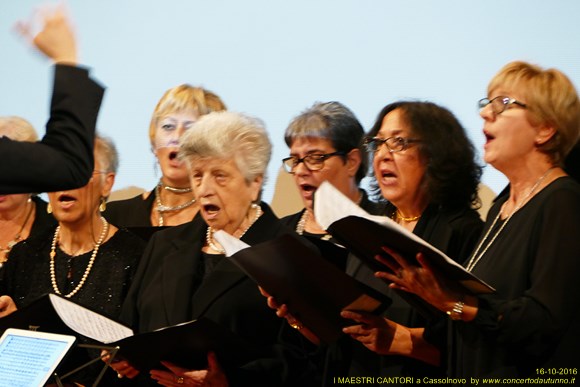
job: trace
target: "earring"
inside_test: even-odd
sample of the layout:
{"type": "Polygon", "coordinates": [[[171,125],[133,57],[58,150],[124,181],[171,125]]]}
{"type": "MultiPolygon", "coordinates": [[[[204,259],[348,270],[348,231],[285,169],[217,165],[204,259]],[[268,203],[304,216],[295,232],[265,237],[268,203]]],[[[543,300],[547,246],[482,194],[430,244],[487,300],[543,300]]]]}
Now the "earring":
{"type": "Polygon", "coordinates": [[[53,212],[52,207],[50,203],[48,203],[46,208],[46,212],[49,214],[51,214],[53,212]]]}
{"type": "Polygon", "coordinates": [[[99,210],[100,212],[104,212],[106,209],[106,201],[105,197],[101,197],[100,205],[99,206],[99,210]]]}

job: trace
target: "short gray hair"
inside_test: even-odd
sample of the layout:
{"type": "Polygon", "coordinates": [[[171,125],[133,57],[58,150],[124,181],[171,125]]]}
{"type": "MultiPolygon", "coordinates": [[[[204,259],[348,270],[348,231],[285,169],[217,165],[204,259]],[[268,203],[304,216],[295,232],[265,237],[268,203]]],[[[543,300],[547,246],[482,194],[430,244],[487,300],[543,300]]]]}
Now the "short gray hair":
{"type": "Polygon", "coordinates": [[[368,167],[368,159],[366,151],[362,145],[364,134],[364,129],[352,111],[339,102],[333,101],[328,102],[317,102],[307,109],[302,112],[291,121],[285,132],[285,141],[289,148],[297,138],[318,138],[330,141],[335,150],[346,154],[354,149],[359,149],[361,156],[361,164],[356,174],[356,180],[358,184],[366,174],[368,167]]]}
{"type": "Polygon", "coordinates": [[[225,111],[213,112],[203,116],[187,131],[183,135],[180,140],[180,158],[188,161],[192,157],[206,158],[233,159],[249,184],[255,177],[262,176],[266,181],[266,169],[271,156],[272,146],[267,134],[264,123],[260,119],[240,113],[225,111]]]}
{"type": "Polygon", "coordinates": [[[95,156],[99,161],[104,172],[110,173],[108,172],[116,173],[118,169],[119,164],[119,160],[118,153],[116,147],[113,142],[110,138],[99,135],[95,136],[95,144],[94,146],[95,156]]]}
{"type": "Polygon", "coordinates": [[[21,117],[15,116],[4,116],[0,118],[0,136],[5,136],[13,140],[18,141],[34,142],[38,140],[38,136],[32,124],[28,121],[21,117]]]}

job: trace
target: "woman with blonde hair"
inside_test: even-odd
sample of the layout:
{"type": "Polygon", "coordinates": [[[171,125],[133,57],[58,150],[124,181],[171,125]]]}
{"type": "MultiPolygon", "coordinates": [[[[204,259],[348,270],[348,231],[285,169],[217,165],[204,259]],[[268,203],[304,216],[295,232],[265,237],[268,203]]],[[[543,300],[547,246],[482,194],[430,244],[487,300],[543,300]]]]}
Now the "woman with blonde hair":
{"type": "Polygon", "coordinates": [[[182,84],[166,91],[158,103],[153,113],[149,128],[149,136],[153,153],[154,153],[161,171],[161,178],[153,190],[129,199],[110,202],[104,215],[112,223],[120,227],[176,226],[192,220],[198,210],[189,182],[189,178],[184,163],[177,158],[179,139],[200,117],[214,111],[221,111],[227,108],[217,95],[203,88],[182,84]]]}

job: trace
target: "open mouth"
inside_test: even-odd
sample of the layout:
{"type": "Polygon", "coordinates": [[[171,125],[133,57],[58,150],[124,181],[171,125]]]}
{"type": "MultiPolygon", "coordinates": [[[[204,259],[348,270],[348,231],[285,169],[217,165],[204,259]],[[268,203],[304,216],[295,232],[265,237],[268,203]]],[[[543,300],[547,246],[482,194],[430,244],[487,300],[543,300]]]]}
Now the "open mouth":
{"type": "Polygon", "coordinates": [[[216,218],[221,209],[220,207],[214,204],[203,204],[201,207],[202,212],[203,210],[204,217],[206,220],[210,220],[216,218]]]}
{"type": "Polygon", "coordinates": [[[311,193],[315,192],[318,187],[308,184],[300,184],[300,189],[305,192],[311,193]]]}
{"type": "Polygon", "coordinates": [[[62,203],[69,203],[75,201],[77,199],[69,195],[65,194],[59,196],[58,201],[62,203]]]}

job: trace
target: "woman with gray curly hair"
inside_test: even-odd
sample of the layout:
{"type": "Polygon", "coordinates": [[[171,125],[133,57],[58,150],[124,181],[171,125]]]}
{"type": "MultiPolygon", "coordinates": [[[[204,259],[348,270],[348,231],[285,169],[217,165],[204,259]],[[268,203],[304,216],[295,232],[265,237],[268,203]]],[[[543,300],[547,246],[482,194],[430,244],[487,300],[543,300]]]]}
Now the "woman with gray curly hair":
{"type": "MultiPolygon", "coordinates": [[[[171,371],[153,370],[150,378],[138,375],[152,384],[158,383],[167,386],[180,384],[215,383],[210,385],[243,385],[264,386],[281,385],[280,361],[273,356],[281,321],[268,307],[255,283],[225,256],[225,251],[214,238],[214,231],[223,230],[250,245],[254,245],[293,231],[285,227],[274,214],[268,205],[259,200],[271,154],[271,144],[261,120],[243,114],[231,112],[214,112],[200,118],[180,139],[180,157],[185,161],[189,171],[192,188],[200,210],[192,222],[157,232],[151,240],[142,260],[142,265],[124,306],[122,319],[138,332],[146,332],[204,317],[208,318],[228,328],[261,350],[249,363],[234,369],[223,367],[212,352],[208,353],[208,368],[204,370],[187,370],[167,365],[171,371]]],[[[124,360],[111,365],[120,375],[135,378],[140,372],[124,360]]]]}

